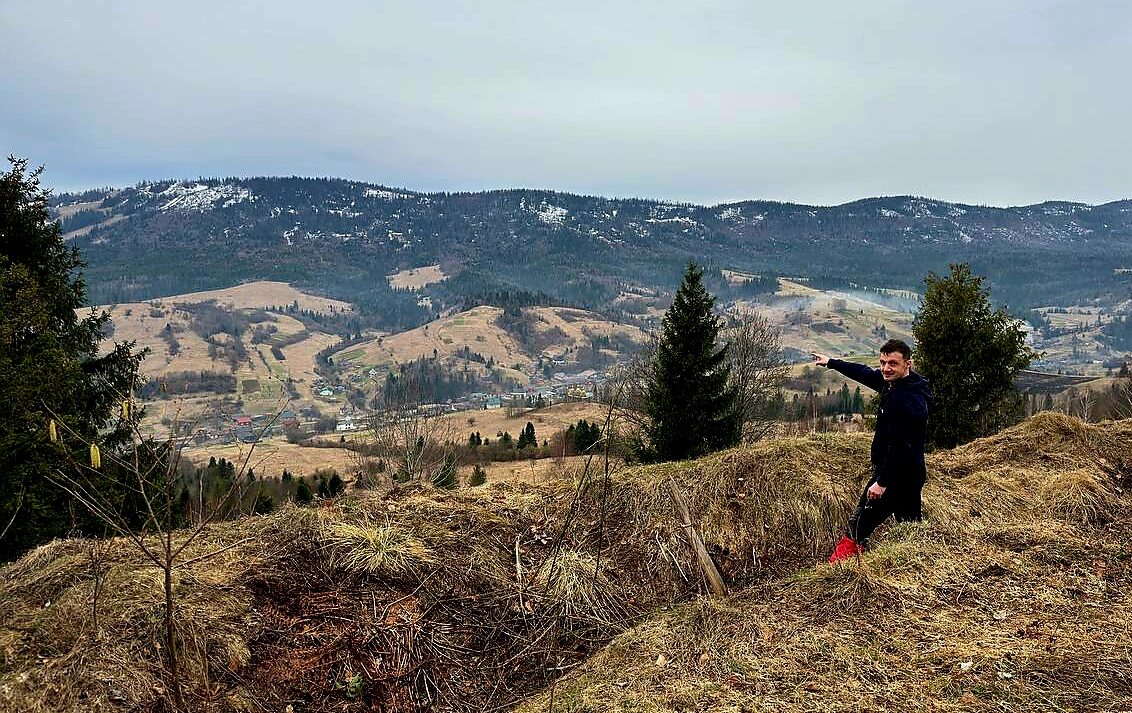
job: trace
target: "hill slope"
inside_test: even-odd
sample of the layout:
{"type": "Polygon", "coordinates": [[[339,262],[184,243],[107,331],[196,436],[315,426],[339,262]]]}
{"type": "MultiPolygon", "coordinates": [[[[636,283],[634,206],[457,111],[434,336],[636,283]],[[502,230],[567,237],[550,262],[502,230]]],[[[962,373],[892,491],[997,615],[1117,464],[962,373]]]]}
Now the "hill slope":
{"type": "Polygon", "coordinates": [[[1132,262],[1132,201],[1094,206],[1066,202],[1011,208],[962,205],[911,197],[872,198],[832,207],[753,201],[711,207],[629,199],[608,199],[534,190],[514,190],[451,194],[424,194],[335,179],[251,178],[147,183],[130,188],[60,196],[53,202],[68,234],[87,259],[91,298],[98,303],[122,302],[226,286],[253,279],[282,280],[360,305],[363,312],[380,314],[385,330],[421,324],[441,307],[472,306],[477,294],[502,289],[539,291],[592,309],[613,300],[627,284],[672,290],[689,258],[720,268],[891,287],[919,287],[926,271],[946,272],[948,262],[971,260],[977,273],[990,275],[997,297],[1015,305],[1066,304],[1096,296],[1125,299],[1132,262]],[[422,305],[416,293],[393,290],[386,276],[437,265],[449,279],[425,287],[433,307],[422,305]]]}
{"type": "MultiPolygon", "coordinates": [[[[638,468],[546,487],[468,489],[451,493],[405,492],[382,499],[361,494],[338,503],[212,526],[175,574],[187,693],[195,710],[496,709],[529,700],[525,709],[594,710],[637,707],[646,710],[873,710],[884,709],[977,710],[1123,709],[1131,706],[1132,586],[1128,551],[1132,423],[1090,426],[1060,415],[1044,414],[993,438],[930,457],[925,525],[889,529],[860,561],[836,568],[813,564],[829,547],[867,470],[868,437],[840,435],[773,441],[687,463],[638,468]],[[694,599],[701,585],[665,485],[671,479],[684,490],[704,534],[738,593],[725,601],[694,599]]],[[[158,637],[162,598],[159,574],[120,539],[93,548],[90,542],[66,540],[44,546],[0,570],[0,706],[15,711],[155,708],[165,694],[158,637]]]]}

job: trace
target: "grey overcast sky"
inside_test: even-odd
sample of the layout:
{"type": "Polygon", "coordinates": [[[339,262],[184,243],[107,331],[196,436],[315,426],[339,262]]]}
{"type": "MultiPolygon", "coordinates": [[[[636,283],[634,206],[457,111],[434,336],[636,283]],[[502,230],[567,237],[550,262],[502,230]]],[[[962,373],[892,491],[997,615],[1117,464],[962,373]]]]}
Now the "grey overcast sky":
{"type": "Polygon", "coordinates": [[[1132,197],[1132,1],[950,0],[946,2],[807,0],[793,2],[625,0],[518,1],[244,0],[0,0],[0,148],[46,166],[45,183],[60,191],[168,178],[265,175],[335,176],[427,191],[531,187],[621,197],[637,196],[706,203],[759,198],[830,205],[874,195],[913,194],[971,203],[1014,205],[1059,199],[1096,203],[1132,197]]]}

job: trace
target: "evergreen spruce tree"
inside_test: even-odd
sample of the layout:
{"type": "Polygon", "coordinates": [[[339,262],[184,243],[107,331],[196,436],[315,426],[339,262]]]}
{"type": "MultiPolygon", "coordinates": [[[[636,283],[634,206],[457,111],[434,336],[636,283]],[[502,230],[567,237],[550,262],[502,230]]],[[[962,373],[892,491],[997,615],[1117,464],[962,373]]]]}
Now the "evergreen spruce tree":
{"type": "Polygon", "coordinates": [[[517,446],[520,450],[528,446],[537,447],[538,442],[534,427],[532,422],[528,421],[526,425],[520,434],[517,446]]]}
{"type": "Polygon", "coordinates": [[[110,315],[92,310],[80,316],[86,300],[85,285],[79,272],[83,264],[76,249],[64,244],[59,223],[50,221],[47,191],[39,186],[40,169],[29,172],[27,160],[10,158],[11,170],[0,175],[0,394],[0,554],[0,561],[11,559],[34,546],[70,532],[97,534],[102,528],[86,510],[72,502],[46,477],[67,465],[67,448],[75,461],[84,462],[91,441],[103,450],[128,447],[130,420],[139,417],[135,410],[126,421],[121,418],[121,400],[130,396],[138,383],[137,368],[144,353],[134,352],[132,343],[117,344],[110,350],[99,349],[110,315]],[[52,443],[48,436],[50,419],[56,419],[60,443],[52,443]]]}
{"type": "Polygon", "coordinates": [[[314,494],[305,478],[300,478],[296,489],[295,498],[296,502],[302,505],[308,504],[312,502],[314,498],[314,494]]]}
{"type": "Polygon", "coordinates": [[[487,479],[486,474],[486,470],[478,463],[473,466],[472,473],[468,481],[468,485],[472,487],[476,487],[484,485],[487,479]]]}
{"type": "Polygon", "coordinates": [[[1039,355],[1026,344],[1024,327],[1004,309],[992,310],[987,289],[982,286],[982,278],[973,274],[968,263],[950,265],[950,274],[944,278],[930,273],[925,280],[926,289],[921,308],[914,321],[913,330],[916,342],[915,369],[929,379],[933,396],[928,427],[928,441],[940,447],[952,447],[992,433],[1022,418],[1022,400],[1014,385],[1015,375],[1039,355]]]}
{"type": "Polygon", "coordinates": [[[275,510],[275,502],[273,497],[260,488],[256,493],[252,509],[253,513],[261,515],[269,514],[275,510]]]}
{"type": "Polygon", "coordinates": [[[453,453],[449,453],[444,456],[442,464],[432,478],[432,484],[439,488],[450,489],[456,488],[458,484],[457,471],[457,461],[456,457],[453,453]]]}
{"type": "Polygon", "coordinates": [[[646,451],[640,454],[646,459],[673,460],[692,458],[738,444],[741,435],[735,390],[728,387],[729,375],[726,346],[717,344],[721,321],[713,313],[714,299],[702,285],[703,269],[690,263],[672,304],[664,315],[654,363],[650,369],[644,408],[649,418],[644,430],[646,451]]]}

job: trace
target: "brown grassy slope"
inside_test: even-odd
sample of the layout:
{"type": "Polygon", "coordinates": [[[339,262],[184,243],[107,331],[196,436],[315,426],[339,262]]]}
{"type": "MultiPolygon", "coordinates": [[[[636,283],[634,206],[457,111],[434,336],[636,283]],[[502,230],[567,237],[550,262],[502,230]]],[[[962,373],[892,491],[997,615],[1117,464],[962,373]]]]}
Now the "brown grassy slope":
{"type": "MultiPolygon", "coordinates": [[[[1132,464],[1132,425],[1092,426],[1047,413],[994,438],[932,457],[926,525],[892,529],[853,567],[812,566],[828,549],[867,470],[868,437],[840,435],[774,441],[686,463],[628,469],[584,482],[371,496],[214,526],[187,557],[219,553],[176,570],[186,688],[194,710],[408,710],[427,706],[450,710],[483,710],[512,705],[542,688],[525,709],[554,710],[742,710],[1010,709],[1015,710],[1100,709],[1132,702],[1127,678],[1130,652],[1127,531],[1128,498],[1111,475],[1132,464]],[[691,600],[702,586],[662,482],[670,477],[680,483],[729,579],[748,586],[726,601],[691,600]]],[[[122,541],[111,541],[91,560],[89,542],[53,542],[0,571],[0,710],[152,710],[166,691],[157,641],[162,599],[157,575],[122,541]],[[101,586],[97,619],[91,613],[95,582],[101,586]]]]}
{"type": "Polygon", "coordinates": [[[420,289],[430,284],[448,279],[438,263],[437,264],[403,270],[386,277],[390,285],[395,289],[420,289]]]}
{"type": "Polygon", "coordinates": [[[1132,525],[1127,490],[1132,469],[1132,422],[1093,428],[1060,415],[1043,414],[1007,432],[931,458],[926,524],[892,527],[864,557],[841,566],[818,565],[763,582],[726,601],[699,599],[664,612],[623,634],[574,673],[519,708],[523,711],[641,710],[926,711],[1112,711],[1132,709],[1132,525]]]}
{"type": "Polygon", "coordinates": [[[562,307],[531,307],[523,310],[532,319],[531,344],[522,343],[495,322],[504,310],[490,306],[479,306],[472,309],[432,321],[426,325],[392,335],[385,335],[344,349],[333,356],[336,362],[364,372],[375,366],[379,371],[423,357],[432,357],[434,352],[441,361],[456,369],[466,367],[477,373],[486,373],[484,366],[474,361],[469,362],[457,356],[465,347],[507,370],[510,377],[522,380],[528,377],[541,352],[572,361],[571,352],[589,348],[593,336],[616,336],[638,343],[644,342],[645,334],[636,327],[614,323],[592,312],[562,307]]]}
{"type": "Polygon", "coordinates": [[[872,354],[884,340],[873,331],[875,327],[884,325],[887,337],[904,339],[911,342],[912,315],[892,309],[852,294],[815,289],[789,280],[780,280],[780,287],[768,304],[750,305],[782,330],[781,342],[784,347],[791,347],[804,352],[817,352],[837,356],[853,354],[872,354]]]}

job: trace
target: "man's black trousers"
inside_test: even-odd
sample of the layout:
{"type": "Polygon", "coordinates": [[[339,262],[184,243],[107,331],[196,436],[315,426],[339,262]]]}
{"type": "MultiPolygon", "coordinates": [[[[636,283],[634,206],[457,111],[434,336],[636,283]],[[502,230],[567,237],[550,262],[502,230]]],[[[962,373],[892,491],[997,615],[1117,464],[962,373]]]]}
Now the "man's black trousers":
{"type": "Polygon", "coordinates": [[[912,482],[906,482],[890,485],[881,497],[873,500],[868,499],[868,490],[876,481],[875,474],[866,485],[856,508],[848,520],[848,536],[858,543],[862,543],[891,515],[899,522],[922,520],[921,494],[925,478],[913,476],[912,482]]]}

